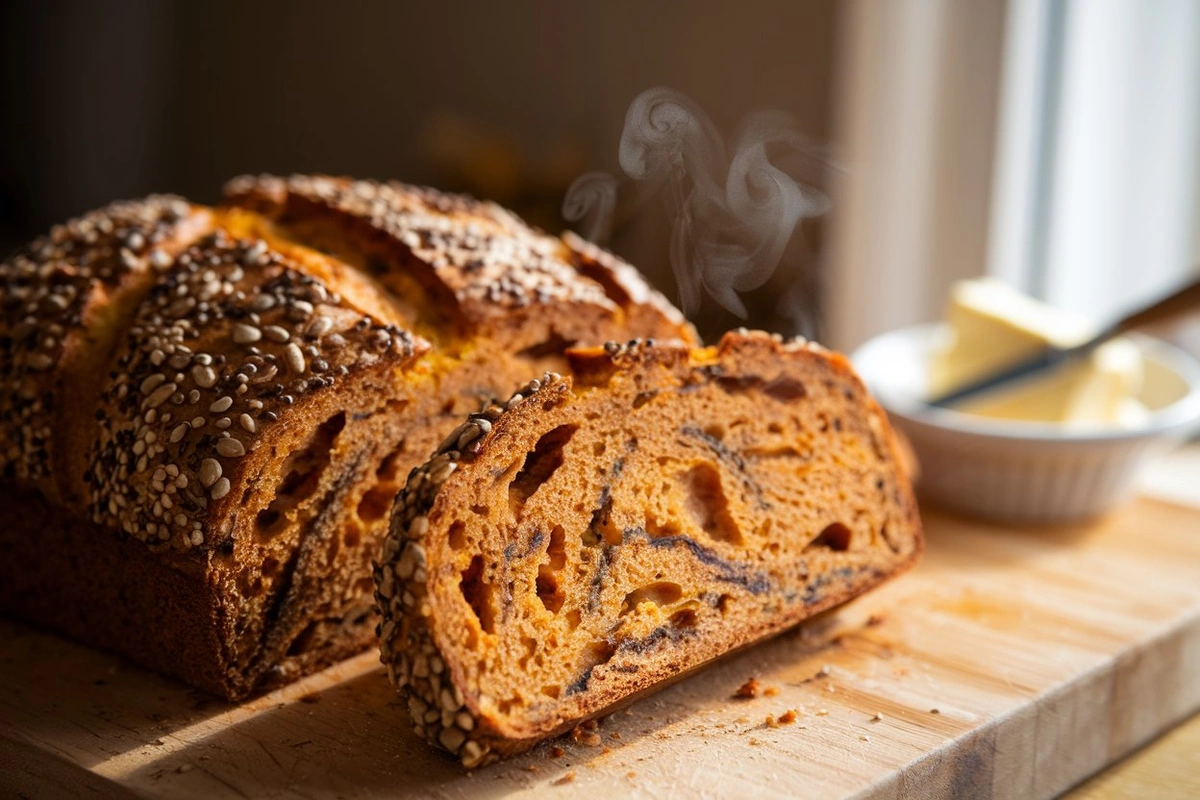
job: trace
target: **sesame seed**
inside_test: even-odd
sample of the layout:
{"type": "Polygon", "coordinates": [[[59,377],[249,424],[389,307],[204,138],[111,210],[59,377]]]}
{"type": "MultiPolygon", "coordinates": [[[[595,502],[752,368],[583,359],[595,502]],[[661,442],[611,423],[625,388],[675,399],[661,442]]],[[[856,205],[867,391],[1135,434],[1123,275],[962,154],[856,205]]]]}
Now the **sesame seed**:
{"type": "Polygon", "coordinates": [[[263,328],[263,332],[269,340],[281,343],[287,342],[290,338],[290,334],[287,330],[279,326],[272,325],[263,328]]]}
{"type": "Polygon", "coordinates": [[[221,464],[217,460],[210,458],[206,458],[201,463],[197,476],[202,486],[209,489],[222,475],[223,470],[221,464]]]}
{"type": "Polygon", "coordinates": [[[239,422],[242,428],[251,433],[256,432],[256,423],[248,414],[244,413],[239,416],[239,422]]]}
{"type": "Polygon", "coordinates": [[[144,407],[156,408],[164,402],[174,394],[177,387],[175,383],[171,382],[160,386],[149,395],[144,402],[144,407]]]}
{"type": "Polygon", "coordinates": [[[258,341],[262,338],[262,333],[258,328],[242,323],[235,323],[232,329],[232,337],[235,343],[242,344],[246,344],[258,341]]]}
{"type": "Polygon", "coordinates": [[[268,248],[267,244],[263,240],[259,240],[245,251],[242,262],[248,266],[256,264],[267,254],[268,248]]]}
{"type": "Polygon", "coordinates": [[[224,477],[220,477],[215,483],[210,490],[210,497],[215,500],[219,500],[228,494],[231,488],[229,480],[224,477]]]}
{"type": "Polygon", "coordinates": [[[443,728],[439,736],[439,742],[448,750],[452,752],[457,752],[458,748],[462,746],[465,741],[466,737],[462,731],[455,727],[443,728]]]}
{"type": "Polygon", "coordinates": [[[233,399],[229,396],[222,396],[212,403],[209,408],[209,411],[213,413],[223,413],[231,407],[233,403],[233,399]]]}
{"type": "Polygon", "coordinates": [[[149,262],[154,269],[161,271],[167,269],[171,264],[171,259],[168,253],[161,249],[155,248],[149,255],[149,262]]]}
{"type": "Polygon", "coordinates": [[[219,455],[226,457],[239,457],[245,455],[245,449],[241,442],[234,438],[225,438],[218,441],[216,445],[216,449],[219,455]]]}
{"type": "Polygon", "coordinates": [[[192,377],[199,386],[203,388],[210,388],[215,385],[217,378],[216,372],[209,365],[195,365],[192,370],[192,377]]]}
{"type": "Polygon", "coordinates": [[[166,376],[162,374],[156,373],[145,378],[140,385],[140,390],[142,394],[148,394],[156,389],[166,380],[166,376]]]}
{"type": "Polygon", "coordinates": [[[297,321],[303,321],[309,318],[314,312],[314,308],[312,304],[306,301],[298,300],[293,302],[288,310],[288,318],[297,321]]]}
{"type": "Polygon", "coordinates": [[[222,417],[215,422],[215,427],[222,430],[227,429],[232,425],[230,417],[222,417]]]}
{"type": "Polygon", "coordinates": [[[177,443],[183,438],[190,429],[190,425],[187,423],[181,423],[174,428],[171,433],[169,439],[170,443],[177,443]]]}
{"type": "Polygon", "coordinates": [[[284,351],[284,359],[287,366],[291,371],[297,374],[303,374],[306,370],[306,363],[302,351],[293,341],[287,345],[284,351]]]}
{"type": "Polygon", "coordinates": [[[309,337],[314,338],[318,338],[328,332],[332,327],[332,321],[328,316],[320,315],[315,318],[308,326],[305,333],[309,337]]]}

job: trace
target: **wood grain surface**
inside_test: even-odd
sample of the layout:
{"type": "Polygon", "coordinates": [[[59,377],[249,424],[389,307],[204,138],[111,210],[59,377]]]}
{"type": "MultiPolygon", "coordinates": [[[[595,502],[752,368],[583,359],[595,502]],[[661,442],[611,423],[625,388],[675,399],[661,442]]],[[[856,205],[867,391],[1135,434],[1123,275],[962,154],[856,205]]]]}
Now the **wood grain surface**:
{"type": "Polygon", "coordinates": [[[373,654],[365,654],[293,686],[241,706],[231,706],[107,656],[12,622],[0,622],[0,790],[36,795],[217,797],[232,796],[389,797],[594,796],[603,790],[624,796],[959,797],[1030,798],[1058,795],[1200,709],[1200,510],[1144,498],[1105,520],[1072,528],[1003,530],[925,509],[929,553],[917,571],[771,642],[752,648],[602,721],[594,733],[546,745],[510,762],[467,774],[416,739],[373,654]],[[752,676],[759,680],[759,697],[735,700],[734,693],[752,676]]]}

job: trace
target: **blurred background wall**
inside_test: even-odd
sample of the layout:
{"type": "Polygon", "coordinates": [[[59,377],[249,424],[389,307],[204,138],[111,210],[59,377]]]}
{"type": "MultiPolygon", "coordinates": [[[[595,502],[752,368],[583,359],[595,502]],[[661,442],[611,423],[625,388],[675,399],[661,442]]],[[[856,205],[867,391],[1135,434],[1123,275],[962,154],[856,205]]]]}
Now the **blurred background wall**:
{"type": "MultiPolygon", "coordinates": [[[[744,296],[750,317],[743,322],[709,300],[695,317],[706,338],[742,322],[790,334],[805,333],[849,349],[879,331],[938,317],[953,279],[991,272],[1044,299],[1104,318],[1185,279],[1200,262],[1200,8],[1196,0],[706,0],[474,3],[284,0],[191,3],[148,0],[6,0],[0,10],[0,248],[7,251],[62,219],[119,198],[166,190],[214,203],[225,180],[241,172],[320,172],[424,183],[494,199],[552,232],[566,227],[559,211],[566,188],[581,172],[614,172],[626,109],[640,91],[670,86],[692,97],[727,138],[752,110],[781,109],[792,115],[821,167],[803,178],[833,199],[830,214],[803,223],[771,281],[744,296]]],[[[669,296],[677,297],[667,254],[671,221],[660,197],[621,213],[609,245],[643,269],[669,296]]]]}
{"type": "MultiPolygon", "coordinates": [[[[696,99],[726,134],[752,109],[779,108],[794,114],[801,131],[819,145],[828,141],[831,122],[831,78],[836,8],[832,0],[763,0],[749,6],[715,0],[684,2],[529,3],[345,2],[295,1],[172,3],[152,0],[9,2],[0,6],[0,40],[4,77],[0,116],[5,120],[0,159],[0,236],[6,249],[75,214],[117,198],[171,190],[203,203],[217,201],[223,180],[243,172],[319,172],[401,180],[472,192],[508,205],[550,231],[566,227],[558,211],[568,184],[584,170],[616,170],[617,147],[627,106],[640,91],[658,85],[672,86],[696,99]]],[[[633,224],[618,232],[613,245],[672,291],[670,272],[663,263],[668,226],[661,203],[649,203],[633,224]]]]}

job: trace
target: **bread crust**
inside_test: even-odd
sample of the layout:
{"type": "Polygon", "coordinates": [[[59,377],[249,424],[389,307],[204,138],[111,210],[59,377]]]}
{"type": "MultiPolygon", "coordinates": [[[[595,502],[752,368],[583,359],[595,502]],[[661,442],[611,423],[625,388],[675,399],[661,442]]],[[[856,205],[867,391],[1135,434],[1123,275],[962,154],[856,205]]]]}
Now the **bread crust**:
{"type": "Polygon", "coordinates": [[[610,301],[602,285],[574,268],[561,241],[537,233],[497,206],[420,188],[337,178],[260,176],[232,182],[226,205],[210,210],[171,196],[119,203],[61,226],[0,265],[4,309],[0,322],[0,434],[0,490],[34,509],[52,530],[42,533],[18,514],[0,532],[0,538],[29,556],[0,565],[0,606],[126,655],[233,700],[312,671],[368,645],[372,626],[370,570],[400,481],[467,409],[547,364],[562,363],[565,343],[669,330],[693,338],[691,328],[663,311],[610,301]],[[53,584],[48,605],[26,590],[19,572],[32,570],[53,584]],[[106,566],[101,580],[81,581],[80,551],[106,566]]]}
{"type": "MultiPolygon", "coordinates": [[[[761,333],[728,334],[718,347],[695,351],[680,343],[634,343],[572,351],[573,379],[551,373],[523,387],[506,402],[470,416],[441,446],[431,460],[413,472],[395,508],[381,563],[374,569],[381,614],[381,659],[407,703],[417,732],[433,744],[455,753],[467,769],[510,755],[667,684],[713,660],[750,645],[851,598],[914,565],[923,549],[920,518],[899,450],[884,413],[866,391],[844,357],[804,341],[784,342],[761,333]],[[837,553],[818,552],[798,559],[805,581],[789,590],[777,572],[744,572],[730,559],[737,547],[699,544],[668,531],[665,539],[634,526],[617,535],[614,546],[632,548],[634,560],[668,543],[685,547],[718,578],[775,607],[771,613],[707,627],[698,634],[668,625],[652,628],[639,639],[620,634],[609,640],[606,657],[551,700],[539,699],[525,721],[497,709],[498,693],[508,689],[488,680],[462,643],[480,624],[455,588],[461,567],[448,560],[447,542],[465,505],[489,504],[481,488],[512,477],[500,465],[523,455],[514,442],[530,442],[553,424],[585,428],[577,416],[559,411],[588,403],[590,397],[631,393],[635,382],[639,397],[691,391],[689,387],[716,385],[729,392],[775,391],[795,404],[806,403],[799,387],[784,382],[798,375],[840,398],[846,435],[872,449],[871,462],[881,465],[879,504],[885,520],[881,531],[871,531],[871,544],[837,553]]],[[[510,619],[515,589],[510,581],[496,618],[510,619]]],[[[816,530],[779,533],[781,537],[813,538],[816,547],[821,539],[816,530]]],[[[595,597],[606,592],[605,571],[597,569],[595,597]]],[[[825,498],[834,519],[844,512],[835,496],[825,498]]],[[[562,496],[554,504],[565,509],[573,500],[562,496]]],[[[507,547],[525,548],[518,534],[507,547]]],[[[626,425],[619,415],[605,424],[626,425]]],[[[561,570],[568,575],[575,566],[570,561],[561,570]]]]}

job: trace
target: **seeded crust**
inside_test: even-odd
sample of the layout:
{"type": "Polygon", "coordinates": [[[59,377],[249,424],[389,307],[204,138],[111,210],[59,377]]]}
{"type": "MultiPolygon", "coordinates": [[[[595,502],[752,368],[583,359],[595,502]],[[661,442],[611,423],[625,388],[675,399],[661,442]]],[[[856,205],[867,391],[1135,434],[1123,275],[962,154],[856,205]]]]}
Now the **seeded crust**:
{"type": "Polygon", "coordinates": [[[803,341],[786,342],[762,333],[728,333],[716,348],[690,349],[681,343],[634,343],[571,351],[572,378],[550,373],[520,389],[508,402],[471,415],[409,479],[395,507],[381,562],[375,569],[382,661],[408,705],[417,732],[472,768],[522,750],[666,684],[723,655],[768,637],[847,600],[914,565],[924,545],[909,476],[885,415],[840,355],[803,341]]]}
{"type": "Polygon", "coordinates": [[[388,512],[404,475],[472,408],[542,369],[565,365],[563,346],[627,335],[695,335],[681,319],[613,291],[575,267],[566,243],[535,232],[497,207],[414,187],[339,179],[262,177],[235,180],[226,206],[209,210],[170,196],[119,203],[59,227],[0,266],[3,312],[0,322],[0,434],[0,495],[19,510],[5,517],[0,542],[29,557],[0,564],[0,608],[131,656],[147,665],[233,699],[300,676],[372,643],[371,565],[386,531],[388,512]],[[488,241],[486,278],[474,279],[475,240],[488,241]],[[480,293],[481,280],[509,287],[498,296],[480,293]],[[89,578],[88,563],[105,564],[105,575],[89,578]]]}

